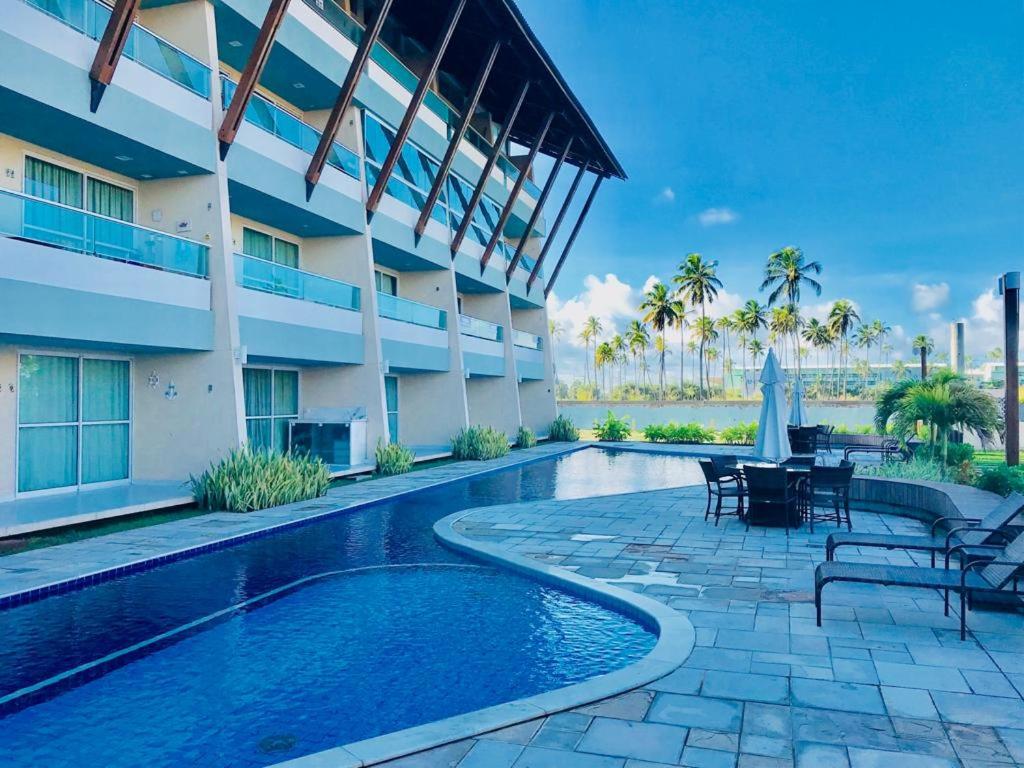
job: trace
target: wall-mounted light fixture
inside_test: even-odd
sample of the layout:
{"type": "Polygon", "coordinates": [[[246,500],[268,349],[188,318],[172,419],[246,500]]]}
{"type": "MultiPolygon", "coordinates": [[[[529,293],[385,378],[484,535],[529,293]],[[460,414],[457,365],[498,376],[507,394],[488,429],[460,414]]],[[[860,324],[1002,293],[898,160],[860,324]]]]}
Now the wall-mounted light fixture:
{"type": "Polygon", "coordinates": [[[164,394],[165,398],[170,401],[176,399],[178,394],[174,383],[172,379],[168,384],[167,388],[164,394]]]}

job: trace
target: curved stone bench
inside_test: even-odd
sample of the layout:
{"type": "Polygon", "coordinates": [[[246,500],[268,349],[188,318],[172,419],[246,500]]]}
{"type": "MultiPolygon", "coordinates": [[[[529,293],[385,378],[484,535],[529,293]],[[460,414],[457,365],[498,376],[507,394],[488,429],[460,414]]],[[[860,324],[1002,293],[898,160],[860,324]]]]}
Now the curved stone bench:
{"type": "Polygon", "coordinates": [[[964,518],[982,518],[1001,500],[1001,496],[969,486],[930,481],[860,476],[855,475],[851,485],[851,505],[858,509],[875,512],[899,515],[930,523],[941,517],[964,518]]]}

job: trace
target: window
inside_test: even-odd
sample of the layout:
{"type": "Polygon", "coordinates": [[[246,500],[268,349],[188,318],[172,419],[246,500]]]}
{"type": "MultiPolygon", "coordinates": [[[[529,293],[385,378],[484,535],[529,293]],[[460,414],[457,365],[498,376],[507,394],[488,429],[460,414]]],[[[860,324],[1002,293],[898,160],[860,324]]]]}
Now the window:
{"type": "Polygon", "coordinates": [[[288,422],[298,418],[299,400],[299,376],[297,371],[291,370],[264,368],[244,368],[243,381],[247,434],[250,445],[255,449],[270,450],[282,453],[288,450],[288,422]]]}
{"type": "Polygon", "coordinates": [[[398,377],[394,376],[385,376],[384,378],[386,401],[387,419],[390,443],[398,443],[399,439],[398,398],[398,377]]]}
{"type": "Polygon", "coordinates": [[[129,478],[130,432],[130,362],[122,360],[36,354],[25,354],[20,357],[18,407],[18,492],[22,493],[123,480],[129,478]]]}
{"type": "Polygon", "coordinates": [[[375,285],[378,292],[393,296],[398,296],[397,289],[398,280],[397,276],[386,273],[379,270],[375,270],[375,285]]]}
{"type": "Polygon", "coordinates": [[[243,254],[295,268],[299,267],[299,248],[297,244],[274,237],[265,233],[245,227],[243,231],[243,243],[242,250],[243,254]]]}
{"type": "Polygon", "coordinates": [[[134,191],[34,157],[25,156],[24,189],[26,194],[70,207],[82,209],[107,217],[130,223],[134,222],[134,191]]]}

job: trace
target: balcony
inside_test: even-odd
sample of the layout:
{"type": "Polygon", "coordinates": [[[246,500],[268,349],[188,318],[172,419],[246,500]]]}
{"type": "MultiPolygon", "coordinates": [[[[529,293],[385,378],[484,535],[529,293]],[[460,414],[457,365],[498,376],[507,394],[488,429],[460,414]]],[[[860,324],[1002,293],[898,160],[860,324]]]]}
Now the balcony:
{"type": "Polygon", "coordinates": [[[545,376],[545,369],[544,356],[541,337],[536,335],[513,329],[512,336],[517,375],[521,381],[534,380],[543,380],[545,376]]]}
{"type": "Polygon", "coordinates": [[[505,353],[503,328],[499,325],[466,315],[460,315],[459,319],[463,364],[463,368],[469,377],[488,376],[503,376],[505,372],[505,353]]]}
{"type": "Polygon", "coordinates": [[[377,296],[383,358],[389,370],[396,372],[448,371],[450,367],[449,340],[447,325],[447,313],[439,308],[378,292],[377,296]]]}
{"type": "MultiPolygon", "coordinates": [[[[304,236],[351,235],[362,231],[365,225],[359,181],[361,176],[359,155],[338,142],[333,142],[320,182],[310,201],[306,200],[305,174],[323,133],[261,95],[253,93],[244,115],[245,121],[227,158],[232,211],[287,231],[300,232],[304,236]]],[[[226,110],[238,85],[221,74],[222,107],[226,110]]]]}
{"type": "Polygon", "coordinates": [[[10,0],[4,4],[4,23],[0,31],[0,47],[8,61],[17,62],[0,76],[0,96],[5,104],[3,132],[62,153],[139,178],[166,178],[213,171],[216,166],[215,148],[210,141],[210,114],[211,72],[208,66],[136,23],[132,28],[113,80],[96,114],[89,112],[89,71],[111,10],[95,0],[10,0]]]}
{"type": "Polygon", "coordinates": [[[241,340],[250,359],[301,364],[358,364],[364,361],[364,352],[360,288],[343,282],[258,258],[235,253],[234,257],[235,281],[239,288],[238,310],[241,340]]]}
{"type": "Polygon", "coordinates": [[[0,334],[68,340],[102,346],[186,350],[212,349],[212,319],[209,284],[207,280],[208,246],[194,241],[7,190],[0,190],[0,304],[6,308],[0,315],[0,334]]]}

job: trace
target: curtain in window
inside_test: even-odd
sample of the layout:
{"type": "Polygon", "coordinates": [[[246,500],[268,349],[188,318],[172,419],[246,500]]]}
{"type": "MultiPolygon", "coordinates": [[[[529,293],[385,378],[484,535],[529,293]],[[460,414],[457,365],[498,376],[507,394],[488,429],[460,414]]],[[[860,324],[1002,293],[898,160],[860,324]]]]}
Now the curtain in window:
{"type": "Polygon", "coordinates": [[[243,383],[246,417],[268,416],[272,415],[272,371],[267,369],[247,368],[243,370],[243,383]]]}
{"type": "Polygon", "coordinates": [[[273,262],[274,254],[273,238],[269,235],[247,228],[243,228],[243,243],[242,250],[243,254],[273,262]]]}
{"type": "Polygon", "coordinates": [[[90,177],[87,184],[88,210],[95,213],[129,223],[133,222],[134,216],[134,200],[132,190],[124,188],[90,177]]]}
{"type": "Polygon", "coordinates": [[[124,422],[119,424],[85,424],[82,428],[82,484],[128,479],[129,474],[129,425],[124,422]]]}
{"type": "Polygon", "coordinates": [[[77,421],[78,405],[78,358],[43,355],[22,355],[19,374],[19,424],[64,423],[77,421]]]}
{"type": "Polygon", "coordinates": [[[274,374],[274,416],[298,416],[298,373],[293,371],[276,370],[274,374]]]}
{"type": "Polygon", "coordinates": [[[25,164],[24,185],[26,194],[65,205],[78,208],[82,208],[82,174],[32,157],[26,157],[25,164]]]}
{"type": "Polygon", "coordinates": [[[272,448],[271,423],[272,420],[268,418],[260,418],[258,419],[248,419],[246,423],[248,441],[251,447],[255,450],[268,450],[272,448]]]}
{"type": "Polygon", "coordinates": [[[297,244],[275,238],[274,246],[275,250],[274,259],[277,263],[294,268],[298,268],[299,264],[299,247],[297,244]]]}
{"type": "Polygon", "coordinates": [[[82,420],[86,422],[101,421],[128,421],[130,409],[129,395],[130,387],[129,362],[120,360],[87,359],[83,361],[82,412],[82,420]]]}
{"type": "Polygon", "coordinates": [[[73,486],[77,483],[77,469],[78,429],[76,425],[63,426],[25,427],[19,429],[18,444],[18,492],[24,492],[73,486]]]}
{"type": "Polygon", "coordinates": [[[397,278],[393,276],[379,271],[375,271],[375,279],[377,291],[388,295],[397,296],[397,278]]]}

